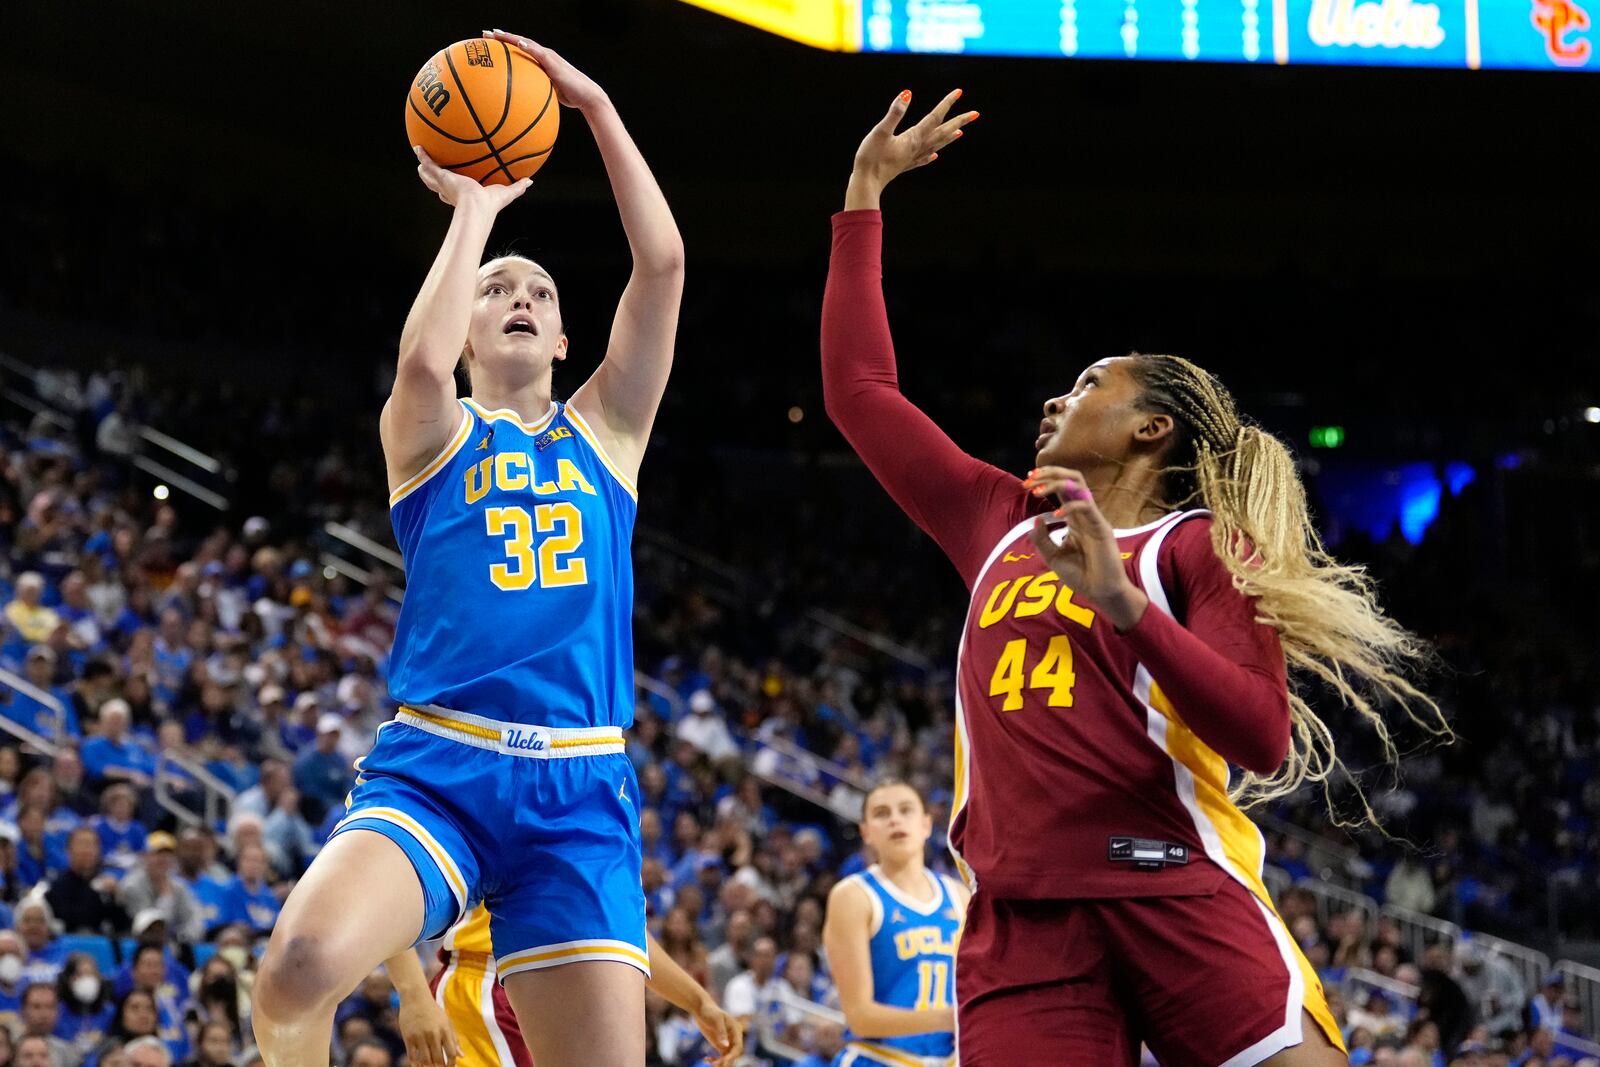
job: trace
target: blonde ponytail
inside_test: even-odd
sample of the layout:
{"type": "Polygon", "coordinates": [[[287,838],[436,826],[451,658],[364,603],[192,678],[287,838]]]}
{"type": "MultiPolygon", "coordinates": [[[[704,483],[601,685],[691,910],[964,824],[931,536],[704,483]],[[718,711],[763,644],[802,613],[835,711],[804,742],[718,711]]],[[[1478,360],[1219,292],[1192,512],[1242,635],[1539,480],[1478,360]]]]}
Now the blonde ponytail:
{"type": "MultiPolygon", "coordinates": [[[[1429,647],[1382,612],[1373,580],[1362,567],[1343,564],[1329,555],[1311,522],[1304,487],[1290,452],[1281,441],[1238,415],[1232,397],[1215,377],[1179,356],[1133,354],[1132,373],[1144,392],[1144,404],[1176,419],[1174,443],[1168,454],[1168,489],[1172,506],[1201,506],[1213,512],[1212,547],[1231,574],[1234,588],[1256,600],[1257,620],[1277,630],[1290,673],[1291,750],[1282,768],[1270,775],[1244,774],[1231,790],[1234,800],[1247,808],[1293,792],[1310,781],[1321,785],[1334,822],[1349,826],[1333,805],[1331,777],[1343,767],[1332,732],[1298,691],[1307,680],[1322,682],[1373,729],[1391,766],[1400,759],[1381,705],[1392,702],[1415,726],[1436,737],[1454,737],[1437,704],[1413,684],[1409,676],[1432,658],[1429,647]]],[[[1377,819],[1354,777],[1350,776],[1365,822],[1377,827],[1377,819]]]]}

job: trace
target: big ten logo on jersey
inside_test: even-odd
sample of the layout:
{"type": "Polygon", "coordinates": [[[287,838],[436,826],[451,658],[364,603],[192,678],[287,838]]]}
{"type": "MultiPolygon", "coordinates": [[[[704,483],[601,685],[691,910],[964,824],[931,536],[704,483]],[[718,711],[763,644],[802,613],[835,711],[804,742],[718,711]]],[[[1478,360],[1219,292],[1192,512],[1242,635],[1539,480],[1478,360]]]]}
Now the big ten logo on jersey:
{"type": "Polygon", "coordinates": [[[894,942],[898,958],[902,960],[910,960],[922,955],[940,955],[953,957],[955,953],[954,943],[946,938],[942,930],[937,927],[917,927],[895,933],[894,942]]]}
{"type": "MultiPolygon", "coordinates": [[[[498,496],[496,505],[484,508],[486,535],[503,540],[504,561],[491,564],[489,571],[490,582],[505,592],[523,591],[536,586],[548,589],[584,585],[588,580],[586,560],[579,555],[584,539],[582,512],[569,499],[537,503],[531,510],[517,503],[501,503],[498,496]],[[535,534],[544,535],[535,547],[535,534]]],[[[465,502],[469,507],[484,499],[492,488],[500,493],[549,497],[565,492],[598,496],[596,490],[569,458],[556,458],[552,479],[548,457],[542,465],[527,453],[510,451],[491,454],[468,468],[464,474],[465,502]]]]}
{"type": "Polygon", "coordinates": [[[468,65],[492,68],[494,64],[488,41],[483,39],[474,39],[465,43],[465,50],[468,65]]]}

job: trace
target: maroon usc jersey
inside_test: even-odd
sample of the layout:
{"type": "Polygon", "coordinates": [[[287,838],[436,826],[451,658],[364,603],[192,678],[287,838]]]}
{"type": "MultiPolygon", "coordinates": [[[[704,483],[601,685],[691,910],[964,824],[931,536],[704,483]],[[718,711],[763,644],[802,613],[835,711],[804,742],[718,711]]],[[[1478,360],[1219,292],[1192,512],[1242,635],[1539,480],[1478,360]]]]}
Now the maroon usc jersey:
{"type": "MultiPolygon", "coordinates": [[[[1209,854],[1207,835],[1243,834],[1239,847],[1259,855],[1260,835],[1227,801],[1227,766],[1174,717],[1186,694],[1164,691],[1140,657],[1137,644],[1119,633],[1045,566],[1028,538],[1031,516],[1008,531],[990,553],[975,581],[958,663],[957,783],[950,843],[967,874],[999,896],[1048,898],[1165,895],[1214,891],[1227,873],[1209,854]]],[[[1152,600],[1148,612],[1171,610],[1172,595],[1186,592],[1174,571],[1173,549],[1190,548],[1190,585],[1220,585],[1248,613],[1249,603],[1232,591],[1225,568],[1212,554],[1204,513],[1176,514],[1135,530],[1118,531],[1118,542],[1130,576],[1152,600]]],[[[1259,878],[1259,858],[1248,869],[1259,878]]]]}
{"type": "Polygon", "coordinates": [[[1273,629],[1255,620],[1255,605],[1232,586],[1230,574],[1211,546],[1208,515],[1175,515],[1118,535],[1126,568],[1152,602],[1136,626],[1123,635],[1044,566],[1027,535],[1033,516],[1045,510],[1016,477],[964,452],[901,393],[881,285],[881,215],[873,210],[837,214],[821,331],[824,397],[829,415],[897,504],[940,545],[972,591],[959,659],[956,750],[958,773],[950,839],[968,883],[1002,897],[1062,899],[1208,892],[1230,874],[1263,900],[1261,835],[1227,798],[1228,763],[1266,774],[1278,769],[1288,749],[1290,720],[1282,650],[1273,629]]]}
{"type": "Polygon", "coordinates": [[[1291,731],[1284,657],[1274,629],[1256,621],[1256,604],[1237,590],[1211,543],[1211,519],[1203,513],[1174,514],[1117,535],[1127,573],[1151,601],[1136,626],[1122,634],[1041,563],[1027,533],[1043,508],[1018,478],[964,452],[901,393],[881,282],[882,217],[873,209],[836,214],[820,341],[824,397],[829,416],[897,504],[940,545],[972,591],[958,663],[955,800],[949,840],[964,875],[976,890],[957,959],[960,1059],[976,1064],[1118,1062],[1138,1046],[1108,1047],[1136,1015],[1165,1062],[1255,1062],[1302,1041],[1302,1004],[1337,1048],[1341,1039],[1314,973],[1277,917],[1261,880],[1262,836],[1227,797],[1230,764],[1267,775],[1282,765],[1291,731]],[[1120,974],[1140,977],[1129,1007],[1104,979],[1113,956],[1120,974]]]}

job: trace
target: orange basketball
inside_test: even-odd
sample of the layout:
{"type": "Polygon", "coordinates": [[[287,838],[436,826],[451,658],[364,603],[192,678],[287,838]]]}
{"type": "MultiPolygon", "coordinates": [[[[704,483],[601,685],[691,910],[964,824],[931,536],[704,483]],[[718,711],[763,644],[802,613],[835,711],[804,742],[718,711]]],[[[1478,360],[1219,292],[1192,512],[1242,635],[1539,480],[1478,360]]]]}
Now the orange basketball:
{"type": "Polygon", "coordinates": [[[410,145],[420,145],[439,165],[473,178],[486,185],[508,184],[534,174],[546,161],[557,137],[560,109],[552,84],[543,69],[524,53],[497,40],[480,38],[461,41],[437,53],[422,67],[409,90],[405,116],[410,145]]]}

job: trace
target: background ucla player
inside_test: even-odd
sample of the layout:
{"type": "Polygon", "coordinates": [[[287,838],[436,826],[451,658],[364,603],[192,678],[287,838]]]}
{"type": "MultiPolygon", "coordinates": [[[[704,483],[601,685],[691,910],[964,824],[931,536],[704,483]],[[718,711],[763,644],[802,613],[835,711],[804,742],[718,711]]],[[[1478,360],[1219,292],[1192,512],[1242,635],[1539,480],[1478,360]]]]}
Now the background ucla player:
{"type": "Polygon", "coordinates": [[[920,794],[908,784],[893,782],[876,786],[866,798],[861,829],[863,841],[874,849],[878,863],[843,880],[830,891],[824,933],[825,945],[848,1025],[847,1045],[835,1060],[836,1067],[878,1063],[894,1067],[924,1067],[953,1063],[955,949],[969,897],[965,887],[926,868],[923,855],[931,832],[931,817],[920,794]]]}
{"type": "Polygon", "coordinates": [[[422,938],[438,937],[481,899],[488,902],[499,979],[540,1064],[638,1064],[644,1056],[643,987],[648,970],[634,778],[621,737],[632,716],[632,575],[629,546],[637,501],[633,484],[669,372],[683,276],[683,245],[665,200],[607,96],[596,84],[548,49],[497,31],[496,37],[529,53],[548,73],[563,104],[583,112],[612,182],[634,263],[601,365],[565,405],[552,397],[552,367],[568,352],[555,283],[538,264],[513,256],[479,266],[495,218],[529,183],[489,188],[440,168],[419,151],[420,177],[455,213],[403,330],[395,386],[381,418],[395,532],[407,564],[408,586],[393,653],[389,687],[403,708],[363,763],[346,818],[285,905],[256,984],[256,1035],[270,1066],[325,1063],[334,1005],[373,967],[422,938]],[[453,372],[464,358],[473,396],[457,400],[453,372]]]}

